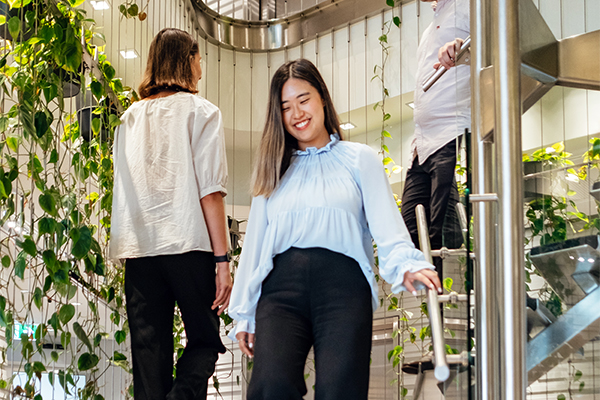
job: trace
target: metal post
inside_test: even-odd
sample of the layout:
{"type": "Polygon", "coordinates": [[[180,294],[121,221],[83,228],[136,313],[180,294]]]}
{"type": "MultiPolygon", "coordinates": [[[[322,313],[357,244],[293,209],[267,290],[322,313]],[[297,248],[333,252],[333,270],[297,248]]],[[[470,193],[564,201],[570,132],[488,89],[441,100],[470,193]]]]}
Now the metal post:
{"type": "Polygon", "coordinates": [[[500,377],[502,398],[508,400],[524,400],[527,380],[525,365],[525,289],[524,285],[523,224],[522,159],[520,81],[520,56],[518,16],[519,0],[492,0],[493,28],[493,49],[495,114],[496,118],[494,127],[497,163],[500,167],[497,172],[499,211],[498,263],[500,274],[498,292],[501,296],[500,307],[501,362],[500,377]]]}
{"type": "Polygon", "coordinates": [[[493,142],[483,142],[483,137],[487,132],[483,131],[482,94],[480,72],[491,63],[490,16],[490,3],[478,0],[471,0],[471,83],[471,96],[472,110],[471,125],[472,129],[471,142],[473,164],[470,200],[473,204],[473,225],[474,241],[473,248],[476,259],[474,271],[474,289],[475,297],[474,308],[476,351],[475,363],[477,368],[476,391],[478,400],[499,400],[501,395],[500,368],[500,339],[498,335],[499,312],[496,286],[497,278],[494,273],[498,270],[495,257],[497,234],[496,224],[497,202],[475,202],[481,193],[495,193],[494,177],[496,173],[495,169],[497,165],[494,161],[493,142]]]}
{"type": "MultiPolygon", "coordinates": [[[[429,318],[430,322],[435,365],[434,374],[438,381],[445,382],[448,378],[450,374],[449,367],[446,358],[446,353],[442,321],[437,292],[427,288],[428,306],[429,318]]],[[[431,263],[432,261],[428,229],[426,219],[426,213],[423,205],[419,204],[416,208],[417,226],[421,251],[422,251],[427,261],[431,263]]]]}

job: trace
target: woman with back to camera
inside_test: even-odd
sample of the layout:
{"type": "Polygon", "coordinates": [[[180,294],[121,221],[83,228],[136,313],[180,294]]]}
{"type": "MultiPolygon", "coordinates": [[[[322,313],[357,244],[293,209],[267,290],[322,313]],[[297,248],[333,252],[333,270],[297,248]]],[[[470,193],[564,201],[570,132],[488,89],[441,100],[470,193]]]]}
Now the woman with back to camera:
{"type": "Polygon", "coordinates": [[[131,105],[121,118],[122,123],[115,132],[114,157],[115,171],[111,235],[109,252],[112,259],[126,259],[125,276],[126,304],[130,330],[133,367],[134,396],[136,400],[185,400],[206,399],[208,379],[213,373],[218,354],[226,352],[219,335],[219,314],[227,307],[231,290],[231,278],[227,253],[228,240],[223,198],[226,193],[227,174],[223,128],[220,110],[208,101],[196,95],[197,84],[202,75],[198,43],[185,31],[168,28],[160,31],[151,43],[146,71],[139,89],[141,100],[131,105]],[[173,316],[176,302],[180,309],[185,328],[187,345],[176,367],[176,379],[173,381],[173,316]]]}
{"type": "Polygon", "coordinates": [[[397,207],[381,162],[376,152],[366,145],[341,140],[338,117],[326,86],[316,67],[308,60],[300,59],[282,65],[274,75],[271,84],[267,118],[254,170],[252,189],[254,195],[239,266],[230,303],[230,315],[238,322],[233,332],[243,352],[255,360],[248,392],[248,400],[269,399],[277,400],[300,399],[307,393],[303,374],[309,349],[314,345],[316,377],[315,400],[367,400],[373,311],[378,305],[377,284],[373,270],[374,261],[372,239],[378,244],[379,274],[392,284],[392,291],[408,290],[416,295],[417,282],[440,290],[440,283],[432,265],[426,262],[422,253],[415,249],[397,207]]]}

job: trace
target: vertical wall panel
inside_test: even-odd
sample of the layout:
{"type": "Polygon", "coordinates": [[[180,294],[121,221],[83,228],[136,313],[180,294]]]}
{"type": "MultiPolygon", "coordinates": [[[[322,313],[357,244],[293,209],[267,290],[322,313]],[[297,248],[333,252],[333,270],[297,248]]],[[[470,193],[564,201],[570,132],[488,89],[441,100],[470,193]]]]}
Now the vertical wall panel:
{"type": "Polygon", "coordinates": [[[560,9],[561,4],[560,0],[540,0],[540,5],[539,10],[544,19],[556,38],[558,39],[562,38],[561,21],[560,9]]]}
{"type": "Polygon", "coordinates": [[[415,87],[416,63],[416,56],[419,40],[419,36],[417,33],[417,25],[416,8],[415,3],[410,3],[402,8],[402,17],[401,32],[402,36],[401,49],[402,63],[401,67],[402,85],[404,91],[412,91],[415,87]]]}
{"type": "Polygon", "coordinates": [[[549,145],[564,140],[564,125],[563,92],[563,88],[559,87],[554,87],[541,99],[542,109],[542,131],[543,145],[549,145]]]}
{"type": "MultiPolygon", "coordinates": [[[[585,0],[563,0],[562,5],[562,19],[563,37],[567,37],[580,34],[585,32],[585,0]]],[[[600,19],[600,15],[598,15],[598,19],[600,19]]]]}
{"type": "Polygon", "coordinates": [[[333,59],[332,68],[334,69],[333,76],[333,87],[332,94],[338,113],[344,113],[348,111],[349,107],[348,62],[348,45],[349,33],[347,28],[342,28],[334,32],[334,38],[333,59]]]}

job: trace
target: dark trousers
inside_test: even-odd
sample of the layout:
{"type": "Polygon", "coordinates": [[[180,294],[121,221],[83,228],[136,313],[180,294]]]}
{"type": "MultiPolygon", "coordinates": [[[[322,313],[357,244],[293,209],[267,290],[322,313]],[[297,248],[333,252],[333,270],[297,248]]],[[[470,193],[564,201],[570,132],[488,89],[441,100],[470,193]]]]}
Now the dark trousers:
{"type": "Polygon", "coordinates": [[[219,353],[226,352],[219,334],[219,319],[215,311],[210,309],[216,294],[215,265],[212,253],[196,251],[182,254],[128,259],[126,263],[125,286],[127,313],[130,326],[135,400],[193,400],[206,399],[208,380],[213,373],[219,353]],[[187,339],[187,345],[176,366],[176,379],[173,381],[173,354],[174,350],[173,327],[174,312],[176,301],[181,311],[187,339]]]}
{"type": "MultiPolygon", "coordinates": [[[[407,173],[402,199],[401,210],[402,216],[410,233],[412,240],[416,247],[420,248],[417,229],[416,206],[421,203],[425,208],[430,241],[432,250],[440,249],[443,245],[449,248],[458,248],[464,243],[456,209],[456,205],[459,201],[459,197],[455,177],[456,155],[456,140],[452,140],[433,154],[421,165],[417,155],[407,173]]],[[[442,261],[439,257],[435,257],[434,262],[441,281],[443,277],[442,261]]]]}
{"type": "Polygon", "coordinates": [[[322,248],[299,249],[292,248],[274,258],[274,269],[264,281],[256,315],[256,334],[254,363],[247,400],[300,400],[307,392],[303,374],[308,353],[314,344],[316,378],[315,400],[366,400],[368,395],[372,324],[371,288],[360,267],[354,259],[322,248]]]}

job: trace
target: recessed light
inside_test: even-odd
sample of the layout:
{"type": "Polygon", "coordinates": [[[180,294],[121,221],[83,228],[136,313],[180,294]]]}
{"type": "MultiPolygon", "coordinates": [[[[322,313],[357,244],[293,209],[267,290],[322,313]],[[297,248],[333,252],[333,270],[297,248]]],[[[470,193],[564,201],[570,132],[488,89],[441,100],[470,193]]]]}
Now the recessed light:
{"type": "Polygon", "coordinates": [[[131,59],[139,57],[137,51],[132,49],[133,50],[121,50],[120,52],[121,56],[125,59],[131,59]]]}
{"type": "Polygon", "coordinates": [[[350,122],[347,122],[340,124],[340,128],[344,130],[348,130],[356,128],[356,127],[357,126],[350,122]]]}
{"type": "Polygon", "coordinates": [[[415,108],[414,102],[409,102],[405,104],[410,108],[413,109],[415,108]]]}
{"type": "Polygon", "coordinates": [[[91,0],[90,2],[92,6],[95,10],[105,10],[110,8],[110,6],[108,2],[104,0],[101,0],[97,1],[91,0]]]}

